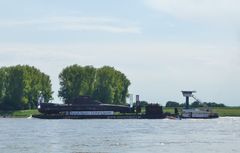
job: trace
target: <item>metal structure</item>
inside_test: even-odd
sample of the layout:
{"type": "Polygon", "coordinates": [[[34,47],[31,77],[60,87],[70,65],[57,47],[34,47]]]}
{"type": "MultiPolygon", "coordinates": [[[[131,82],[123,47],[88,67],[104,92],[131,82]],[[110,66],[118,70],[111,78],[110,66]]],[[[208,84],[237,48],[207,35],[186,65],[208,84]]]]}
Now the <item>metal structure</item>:
{"type": "MultiPolygon", "coordinates": [[[[196,93],[196,91],[182,91],[183,96],[186,97],[186,109],[189,109],[189,97],[194,97],[192,98],[196,99],[193,94],[194,93],[196,93]]],[[[198,100],[197,99],[197,101],[198,101],[198,100]]]]}
{"type": "Polygon", "coordinates": [[[136,114],[137,114],[141,113],[141,109],[140,100],[140,96],[138,95],[136,95],[136,114]]]}
{"type": "Polygon", "coordinates": [[[191,97],[201,104],[204,105],[204,103],[194,95],[192,94],[197,92],[195,91],[182,91],[183,96],[186,97],[186,109],[189,109],[189,97],[191,97]]]}
{"type": "Polygon", "coordinates": [[[182,91],[183,96],[186,97],[186,105],[185,109],[182,110],[182,112],[181,116],[184,118],[217,118],[218,116],[218,114],[213,112],[212,111],[211,109],[206,106],[208,105],[204,105],[204,103],[193,95],[193,93],[196,93],[196,91],[182,91]],[[197,108],[189,108],[189,97],[191,97],[204,106],[205,107],[197,108]]]}

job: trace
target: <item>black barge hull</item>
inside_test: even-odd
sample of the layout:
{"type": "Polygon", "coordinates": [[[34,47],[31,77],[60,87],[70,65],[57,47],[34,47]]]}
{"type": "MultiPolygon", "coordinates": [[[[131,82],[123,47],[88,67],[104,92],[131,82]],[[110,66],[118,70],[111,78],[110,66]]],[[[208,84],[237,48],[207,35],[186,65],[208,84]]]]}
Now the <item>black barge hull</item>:
{"type": "Polygon", "coordinates": [[[75,115],[77,116],[70,115],[66,115],[54,114],[56,115],[50,114],[40,114],[38,115],[34,115],[31,117],[42,119],[163,119],[167,116],[163,115],[159,116],[151,116],[143,114],[141,115],[135,115],[137,114],[129,115],[75,115]]]}

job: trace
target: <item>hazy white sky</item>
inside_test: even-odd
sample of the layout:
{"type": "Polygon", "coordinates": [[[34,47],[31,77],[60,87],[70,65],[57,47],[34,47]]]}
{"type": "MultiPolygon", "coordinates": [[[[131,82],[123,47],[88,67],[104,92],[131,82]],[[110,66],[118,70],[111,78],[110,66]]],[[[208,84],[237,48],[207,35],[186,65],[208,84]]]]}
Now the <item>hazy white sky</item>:
{"type": "Polygon", "coordinates": [[[44,72],[50,75],[53,86],[55,102],[59,101],[57,94],[59,87],[58,75],[63,68],[72,64],[100,66],[107,65],[112,66],[126,74],[131,81],[130,93],[139,94],[141,99],[151,102],[158,102],[162,104],[169,100],[184,102],[180,90],[198,90],[197,96],[203,101],[213,101],[230,105],[240,105],[240,48],[239,44],[240,40],[240,2],[235,0],[130,0],[113,1],[109,0],[94,0],[86,1],[70,0],[43,0],[39,1],[25,0],[20,1],[16,0],[0,1],[0,66],[6,66],[20,64],[27,64],[35,66],[44,72]]]}

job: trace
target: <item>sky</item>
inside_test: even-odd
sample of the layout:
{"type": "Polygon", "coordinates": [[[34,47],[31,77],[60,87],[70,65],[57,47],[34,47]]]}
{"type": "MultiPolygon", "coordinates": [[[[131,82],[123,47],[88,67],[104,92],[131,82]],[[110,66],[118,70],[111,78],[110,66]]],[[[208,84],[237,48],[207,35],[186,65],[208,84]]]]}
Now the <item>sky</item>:
{"type": "Polygon", "coordinates": [[[34,66],[50,76],[54,93],[54,102],[62,101],[57,96],[59,88],[58,76],[62,69],[73,64],[78,64],[83,66],[90,65],[98,68],[107,65],[112,66],[124,73],[131,82],[128,93],[140,95],[140,100],[145,100],[152,103],[159,103],[163,105],[168,101],[184,102],[185,100],[181,93],[182,90],[197,90],[196,96],[203,101],[222,103],[231,106],[240,106],[240,17],[240,0],[133,0],[123,0],[119,1],[107,0],[24,0],[0,0],[0,67],[21,64],[26,64],[34,66]]]}

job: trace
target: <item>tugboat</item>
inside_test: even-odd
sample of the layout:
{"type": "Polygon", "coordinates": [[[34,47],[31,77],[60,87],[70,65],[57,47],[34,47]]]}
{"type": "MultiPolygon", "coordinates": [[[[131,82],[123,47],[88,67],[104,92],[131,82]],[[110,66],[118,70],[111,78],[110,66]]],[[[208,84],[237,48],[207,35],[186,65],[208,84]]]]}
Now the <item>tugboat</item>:
{"type": "Polygon", "coordinates": [[[191,97],[195,99],[197,101],[201,103],[203,103],[192,94],[197,92],[195,91],[182,91],[183,96],[186,97],[186,106],[182,111],[181,117],[184,118],[197,118],[204,119],[213,118],[217,118],[219,117],[217,113],[212,112],[212,110],[206,106],[205,106],[202,108],[189,108],[189,97],[191,97]]]}

